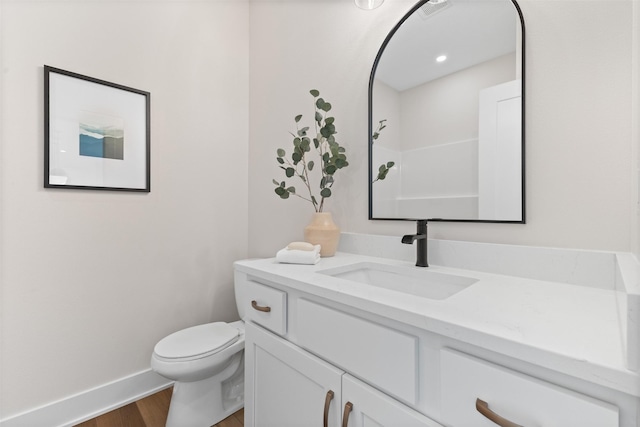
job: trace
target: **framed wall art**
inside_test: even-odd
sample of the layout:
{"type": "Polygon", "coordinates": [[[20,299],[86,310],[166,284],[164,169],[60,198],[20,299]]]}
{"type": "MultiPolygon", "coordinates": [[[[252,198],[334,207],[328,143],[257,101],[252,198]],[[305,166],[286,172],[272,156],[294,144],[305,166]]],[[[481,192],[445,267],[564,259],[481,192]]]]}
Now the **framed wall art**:
{"type": "Polygon", "coordinates": [[[107,190],[150,192],[150,93],[44,65],[44,101],[45,139],[44,162],[44,187],[50,188],[107,190]]]}

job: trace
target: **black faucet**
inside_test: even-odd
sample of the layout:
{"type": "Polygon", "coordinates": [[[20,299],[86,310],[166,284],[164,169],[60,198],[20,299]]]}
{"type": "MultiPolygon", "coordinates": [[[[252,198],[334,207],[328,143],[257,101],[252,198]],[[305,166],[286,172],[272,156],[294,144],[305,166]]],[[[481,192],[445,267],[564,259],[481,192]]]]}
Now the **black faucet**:
{"type": "Polygon", "coordinates": [[[411,244],[417,240],[417,257],[416,266],[421,267],[428,267],[427,237],[427,220],[417,220],[417,234],[411,235],[404,235],[402,238],[402,243],[407,244],[411,244]]]}

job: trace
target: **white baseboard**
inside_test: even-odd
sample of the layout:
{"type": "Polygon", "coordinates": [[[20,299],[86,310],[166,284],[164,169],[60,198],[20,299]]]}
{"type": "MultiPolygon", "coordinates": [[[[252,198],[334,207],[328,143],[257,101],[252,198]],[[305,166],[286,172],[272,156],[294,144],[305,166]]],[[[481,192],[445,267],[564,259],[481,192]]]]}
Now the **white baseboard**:
{"type": "Polygon", "coordinates": [[[171,386],[173,382],[157,374],[149,369],[115,381],[86,391],[47,405],[22,413],[0,421],[0,427],[70,427],[140,399],[171,386]]]}

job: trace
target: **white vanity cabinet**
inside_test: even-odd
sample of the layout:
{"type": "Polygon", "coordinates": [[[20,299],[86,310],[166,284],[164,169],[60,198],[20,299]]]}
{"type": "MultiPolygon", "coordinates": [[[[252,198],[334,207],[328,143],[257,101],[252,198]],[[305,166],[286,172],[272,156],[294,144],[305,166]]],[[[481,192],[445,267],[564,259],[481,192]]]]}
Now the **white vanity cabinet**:
{"type": "MultiPolygon", "coordinates": [[[[502,353],[501,349],[485,343],[495,338],[487,334],[465,335],[472,339],[461,339],[460,335],[467,332],[452,323],[439,323],[426,316],[424,322],[414,321],[402,311],[385,310],[397,301],[369,302],[373,291],[363,287],[362,297],[345,293],[346,284],[316,273],[307,266],[283,266],[265,261],[244,261],[236,271],[236,299],[246,308],[245,361],[245,422],[248,427],[355,427],[638,427],[640,420],[640,400],[634,390],[640,383],[629,383],[628,391],[608,387],[606,383],[598,383],[598,366],[584,359],[579,374],[568,375],[562,368],[552,369],[544,358],[556,356],[541,349],[519,349],[517,354],[502,353]],[[294,280],[290,277],[305,268],[312,273],[294,280]],[[518,355],[534,354],[539,359],[522,360],[518,355]]],[[[425,307],[425,301],[414,298],[405,303],[432,316],[434,310],[444,310],[444,304],[425,307]]]]}
{"type": "MultiPolygon", "coordinates": [[[[270,292],[267,286],[245,279],[243,290],[237,295],[249,310],[245,327],[245,425],[252,427],[302,427],[327,426],[370,427],[374,426],[397,427],[443,427],[437,423],[339,368],[277,335],[284,335],[288,325],[287,301],[286,293],[276,289],[270,292]],[[287,319],[284,330],[280,319],[287,319]]],[[[340,362],[352,363],[356,372],[369,372],[374,382],[382,382],[399,391],[405,382],[415,394],[415,360],[416,352],[415,339],[354,317],[348,317],[346,332],[352,327],[360,327],[368,337],[349,339],[341,352],[335,341],[345,338],[335,328],[336,322],[345,322],[344,314],[299,298],[295,305],[305,312],[315,307],[324,318],[314,317],[306,323],[321,329],[316,337],[309,328],[305,339],[331,335],[334,339],[314,341],[315,348],[326,342],[330,360],[335,359],[340,362]],[[353,350],[357,347],[369,352],[371,344],[378,344],[376,338],[390,338],[386,354],[371,354],[367,361],[362,360],[363,371],[356,366],[353,350]],[[400,383],[394,380],[395,372],[412,369],[410,378],[402,378],[400,383]],[[405,348],[413,348],[413,354],[406,354],[405,348]],[[407,359],[412,361],[408,368],[404,363],[407,359]],[[387,357],[390,363],[383,363],[387,357]]],[[[235,280],[243,280],[238,274],[235,280]]]]}

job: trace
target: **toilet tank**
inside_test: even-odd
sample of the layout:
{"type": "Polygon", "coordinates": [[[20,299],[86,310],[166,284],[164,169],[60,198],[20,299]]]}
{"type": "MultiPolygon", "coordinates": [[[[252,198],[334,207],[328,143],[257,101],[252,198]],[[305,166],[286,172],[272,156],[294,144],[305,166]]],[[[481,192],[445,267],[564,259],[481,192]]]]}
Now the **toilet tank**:
{"type": "Polygon", "coordinates": [[[239,272],[236,270],[234,270],[234,287],[236,304],[239,316],[241,320],[246,321],[247,311],[249,305],[248,303],[250,298],[247,292],[246,286],[242,286],[246,283],[247,277],[246,273],[239,272]]]}

